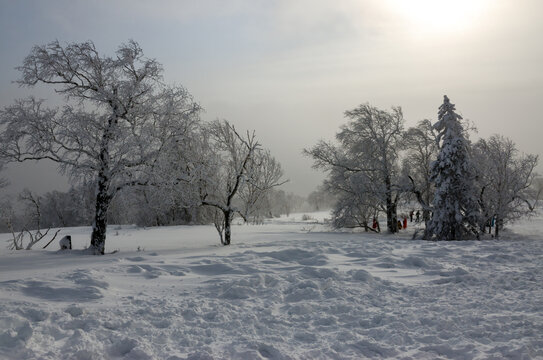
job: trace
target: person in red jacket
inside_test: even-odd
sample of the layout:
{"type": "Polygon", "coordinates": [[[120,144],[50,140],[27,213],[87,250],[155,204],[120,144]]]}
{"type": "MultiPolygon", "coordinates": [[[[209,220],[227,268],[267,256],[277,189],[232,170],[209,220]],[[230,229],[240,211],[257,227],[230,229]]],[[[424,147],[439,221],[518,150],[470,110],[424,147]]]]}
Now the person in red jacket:
{"type": "Polygon", "coordinates": [[[407,217],[404,216],[403,221],[403,229],[406,229],[407,225],[407,217]]]}
{"type": "Polygon", "coordinates": [[[376,232],[380,232],[380,226],[378,221],[375,216],[373,219],[372,227],[376,232]]]}

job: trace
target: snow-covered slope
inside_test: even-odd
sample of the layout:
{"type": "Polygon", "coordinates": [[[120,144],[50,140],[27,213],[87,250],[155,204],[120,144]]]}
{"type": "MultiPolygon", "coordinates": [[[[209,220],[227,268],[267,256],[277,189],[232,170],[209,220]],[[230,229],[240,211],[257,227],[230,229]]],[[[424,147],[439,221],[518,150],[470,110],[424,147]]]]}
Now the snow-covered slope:
{"type": "MultiPolygon", "coordinates": [[[[539,218],[515,227],[507,240],[496,241],[436,242],[412,241],[406,231],[396,236],[355,233],[334,232],[312,220],[302,221],[300,214],[256,226],[239,225],[234,227],[232,246],[222,247],[213,228],[208,226],[184,226],[151,229],[111,226],[108,231],[107,250],[120,249],[118,253],[101,256],[90,256],[78,251],[58,252],[54,249],[11,252],[4,249],[0,250],[0,358],[15,359],[293,359],[351,359],[374,358],[423,359],[449,358],[458,359],[516,358],[522,359],[543,358],[543,220],[539,218]]],[[[63,234],[71,234],[75,247],[80,249],[88,243],[90,228],[63,229],[63,234]]],[[[327,215],[310,214],[319,221],[327,215]]],[[[9,236],[3,233],[0,237],[2,244],[9,236]]]]}

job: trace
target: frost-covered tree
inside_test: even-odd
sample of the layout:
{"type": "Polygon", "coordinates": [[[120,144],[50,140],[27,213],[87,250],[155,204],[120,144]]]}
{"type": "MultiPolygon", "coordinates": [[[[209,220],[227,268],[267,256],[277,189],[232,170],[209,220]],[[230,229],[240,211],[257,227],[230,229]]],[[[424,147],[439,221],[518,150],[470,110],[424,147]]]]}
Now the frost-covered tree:
{"type": "MultiPolygon", "coordinates": [[[[43,208],[43,197],[36,194],[25,188],[18,196],[18,200],[23,206],[23,210],[22,214],[17,214],[12,206],[10,201],[6,200],[0,203],[0,219],[3,223],[0,229],[4,228],[11,233],[12,238],[8,240],[8,248],[14,250],[20,250],[24,249],[29,250],[36,244],[47,237],[52,227],[42,230],[43,220],[44,215],[43,208]]],[[[58,228],[49,242],[52,242],[60,231],[58,228]]]]}
{"type": "Polygon", "coordinates": [[[353,188],[354,191],[341,191],[337,196],[337,200],[332,210],[332,225],[337,228],[350,228],[359,227],[363,228],[367,231],[371,229],[371,222],[372,218],[377,217],[375,203],[368,202],[369,198],[363,191],[357,191],[353,188]]]}
{"type": "Polygon", "coordinates": [[[530,191],[530,195],[529,197],[534,201],[535,205],[534,207],[537,206],[537,202],[542,199],[543,193],[543,178],[539,173],[534,179],[530,191]]]}
{"type": "Polygon", "coordinates": [[[236,213],[246,219],[246,214],[250,213],[250,207],[253,199],[261,197],[266,191],[283,183],[281,179],[283,174],[281,168],[268,152],[263,150],[254,133],[247,132],[244,136],[240,135],[232,124],[225,120],[216,120],[208,125],[209,145],[212,153],[206,156],[206,166],[208,170],[203,172],[199,180],[201,203],[206,206],[214,208],[211,213],[223,245],[229,245],[231,241],[231,224],[236,213]],[[245,202],[241,199],[240,194],[246,194],[245,202]]]}
{"type": "Polygon", "coordinates": [[[373,180],[365,171],[358,171],[354,172],[344,171],[339,167],[330,169],[328,177],[323,183],[323,190],[327,192],[328,196],[334,198],[332,210],[332,224],[337,228],[347,228],[362,227],[368,230],[368,223],[373,217],[377,217],[378,213],[383,211],[381,197],[379,193],[375,191],[375,186],[372,182],[373,180]]]}
{"type": "MultiPolygon", "coordinates": [[[[345,116],[350,120],[348,124],[344,125],[336,136],[339,146],[321,140],[314,148],[303,150],[305,154],[313,158],[315,167],[329,172],[328,189],[334,189],[344,196],[355,196],[364,202],[360,208],[366,209],[372,208],[374,212],[386,212],[388,230],[393,233],[397,231],[397,205],[404,188],[403,184],[399,184],[400,174],[398,162],[402,141],[404,118],[400,107],[393,107],[391,111],[383,111],[368,104],[364,104],[352,110],[345,112],[345,116]]],[[[342,201],[337,203],[347,204],[342,201]]]]}
{"type": "Polygon", "coordinates": [[[534,170],[538,162],[538,156],[520,154],[512,140],[499,135],[493,135],[487,140],[481,139],[474,146],[478,164],[478,181],[480,185],[480,204],[482,208],[482,225],[495,223],[495,237],[499,238],[499,232],[507,222],[511,222],[527,215],[534,210],[534,201],[531,197],[532,184],[536,175],[534,170]]]}
{"type": "Polygon", "coordinates": [[[28,189],[24,189],[19,195],[19,200],[25,205],[24,215],[27,224],[31,229],[33,228],[40,229],[42,224],[42,202],[43,198],[37,194],[33,193],[28,189]]]}
{"type": "Polygon", "coordinates": [[[252,162],[251,171],[247,176],[244,186],[240,189],[239,196],[241,210],[243,214],[243,218],[247,221],[253,220],[255,222],[261,221],[264,216],[263,212],[266,196],[274,187],[279,185],[283,172],[280,164],[271,154],[268,150],[261,150],[256,152],[252,162]]]}
{"type": "Polygon", "coordinates": [[[42,222],[44,227],[58,227],[81,226],[89,223],[89,220],[92,219],[92,196],[93,190],[81,185],[76,188],[72,187],[68,192],[52,191],[45,194],[41,197],[41,208],[42,222]]]}
{"type": "Polygon", "coordinates": [[[464,134],[464,130],[460,121],[462,117],[456,113],[454,104],[450,103],[449,99],[445,94],[443,104],[439,107],[438,120],[434,125],[434,129],[438,132],[437,139],[440,149],[436,161],[432,162],[430,178],[435,187],[435,192],[432,204],[433,212],[432,217],[428,223],[425,234],[425,239],[444,240],[459,240],[471,238],[478,236],[480,211],[478,206],[475,181],[475,171],[470,150],[470,143],[464,134]]]}
{"type": "MultiPolygon", "coordinates": [[[[9,182],[4,178],[0,176],[0,189],[1,189],[7,186],[9,182]]],[[[0,174],[2,173],[4,165],[1,161],[0,164],[0,174]]]]}
{"type": "Polygon", "coordinates": [[[104,254],[108,208],[117,192],[128,186],[147,184],[153,172],[153,167],[166,145],[174,141],[182,142],[186,136],[186,129],[198,120],[200,108],[184,88],[165,86],[162,82],[162,67],[156,60],[146,58],[138,44],[132,41],[120,46],[113,57],[100,55],[92,42],[75,43],[64,46],[56,41],[44,46],[35,46],[18,69],[22,74],[18,83],[23,86],[48,85],[65,98],[66,104],[61,108],[46,108],[43,101],[32,98],[17,101],[0,112],[0,124],[4,129],[0,136],[0,160],[18,161],[49,159],[57,163],[61,171],[69,175],[74,181],[82,179],[96,184],[94,217],[90,249],[95,254],[104,254]]]}
{"type": "Polygon", "coordinates": [[[199,193],[199,185],[202,180],[213,176],[215,170],[212,166],[214,154],[210,148],[208,129],[202,124],[193,124],[194,126],[187,128],[182,141],[172,141],[165,145],[162,156],[155,162],[153,167],[152,186],[129,189],[130,194],[125,195],[138,210],[136,215],[138,224],[150,226],[155,226],[186,223],[199,221],[199,208],[201,204],[199,193]]]}
{"type": "Polygon", "coordinates": [[[430,217],[430,207],[433,197],[433,186],[430,180],[430,172],[431,164],[437,156],[439,150],[436,141],[436,133],[430,120],[423,120],[418,123],[416,127],[409,128],[404,134],[405,158],[403,164],[403,170],[412,186],[411,191],[415,196],[423,211],[423,219],[426,223],[430,217]]]}

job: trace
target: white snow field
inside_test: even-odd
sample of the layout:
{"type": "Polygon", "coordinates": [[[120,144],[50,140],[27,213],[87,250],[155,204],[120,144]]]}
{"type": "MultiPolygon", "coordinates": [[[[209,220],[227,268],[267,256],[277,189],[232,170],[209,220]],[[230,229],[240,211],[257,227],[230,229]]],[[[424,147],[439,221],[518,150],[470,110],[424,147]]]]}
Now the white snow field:
{"type": "MultiPolygon", "coordinates": [[[[233,244],[227,247],[220,246],[217,234],[212,226],[182,226],[144,229],[131,226],[109,226],[106,251],[120,249],[117,253],[100,256],[85,255],[81,250],[58,251],[58,240],[45,250],[14,251],[4,249],[9,234],[0,234],[0,359],[378,359],[543,359],[543,218],[538,217],[515,226],[499,241],[428,242],[410,240],[411,230],[395,236],[369,233],[335,232],[324,225],[301,220],[302,213],[259,225],[236,225],[233,230],[233,244]]],[[[89,242],[90,228],[66,228],[58,235],[71,234],[75,249],[83,249],[89,242]]],[[[310,215],[323,218],[326,213],[310,215]]]]}

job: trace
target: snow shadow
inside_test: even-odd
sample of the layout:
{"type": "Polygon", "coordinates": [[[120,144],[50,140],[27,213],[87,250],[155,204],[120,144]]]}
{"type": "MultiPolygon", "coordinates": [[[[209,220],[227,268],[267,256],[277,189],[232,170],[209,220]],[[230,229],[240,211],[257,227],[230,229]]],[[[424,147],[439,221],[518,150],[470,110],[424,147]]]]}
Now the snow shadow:
{"type": "Polygon", "coordinates": [[[52,286],[48,283],[39,281],[26,281],[21,288],[21,291],[24,295],[51,301],[80,302],[85,302],[99,299],[104,297],[99,288],[92,286],[79,286],[74,288],[66,287],[58,287],[52,286]]]}
{"type": "Polygon", "coordinates": [[[102,290],[108,289],[109,285],[107,282],[96,279],[82,270],[77,270],[68,274],[60,276],[50,281],[42,280],[34,280],[8,281],[0,283],[0,287],[7,291],[18,291],[27,296],[40,299],[58,302],[87,302],[103,298],[102,290]]]}

